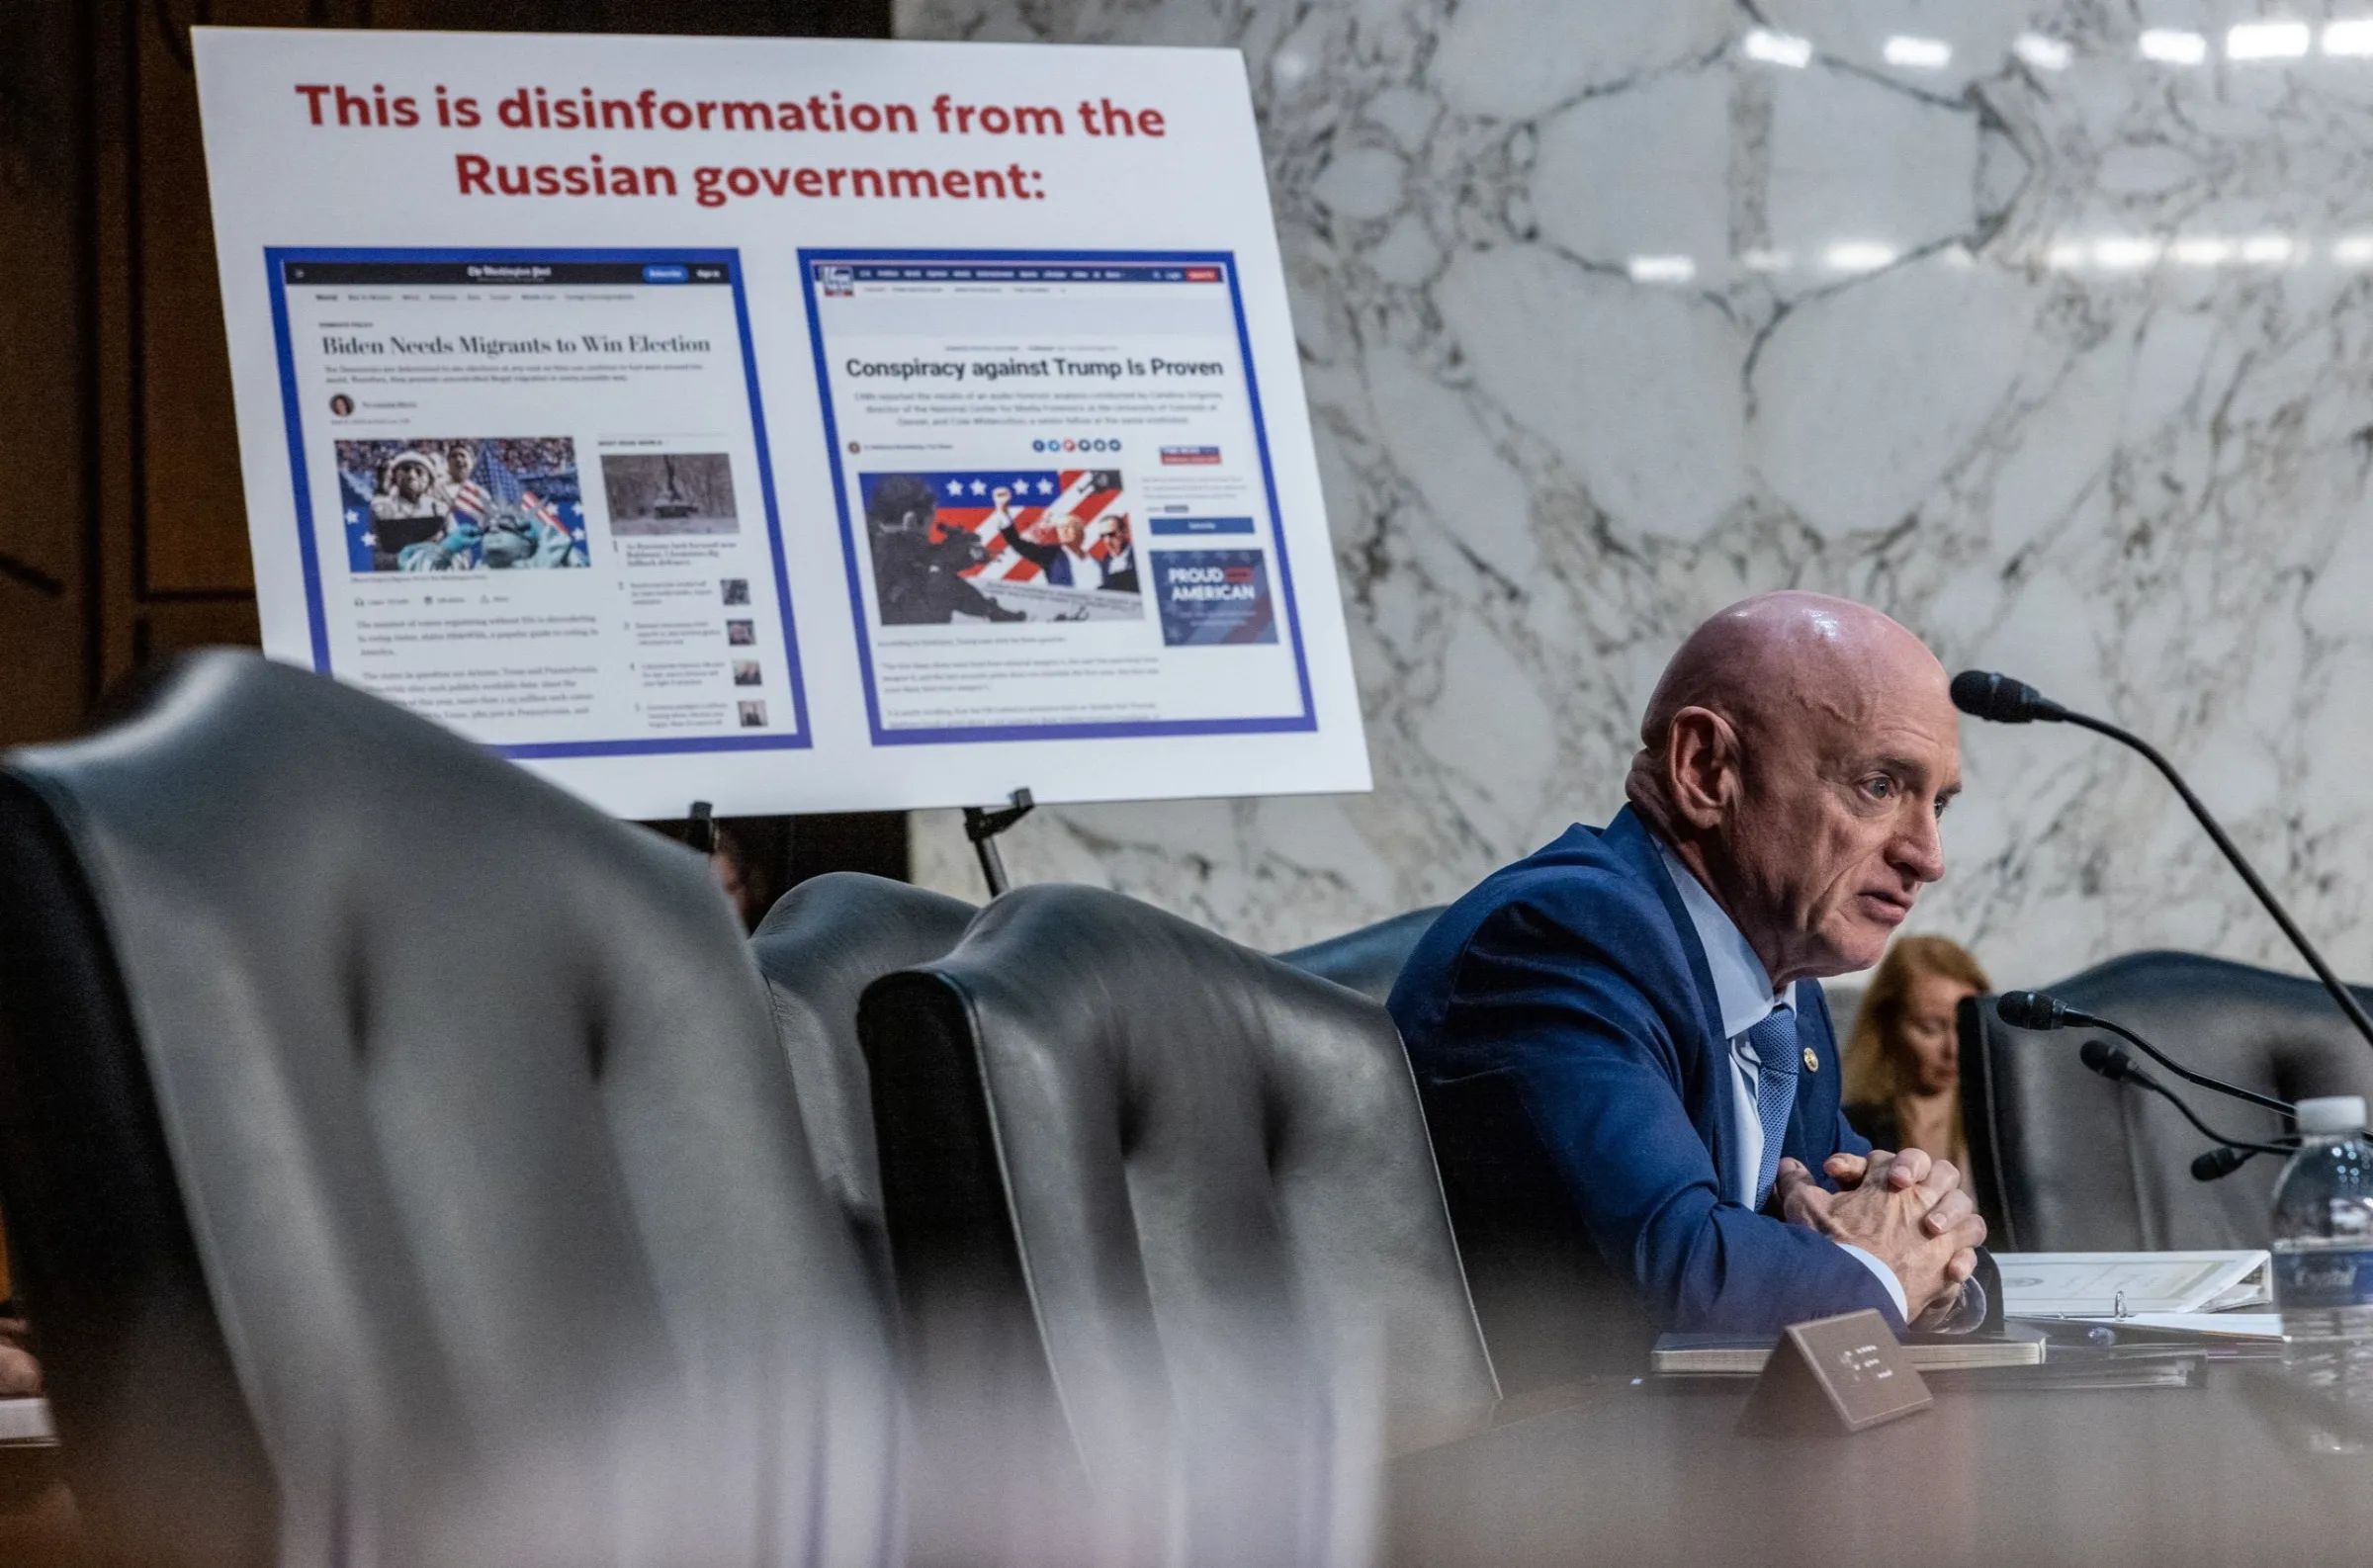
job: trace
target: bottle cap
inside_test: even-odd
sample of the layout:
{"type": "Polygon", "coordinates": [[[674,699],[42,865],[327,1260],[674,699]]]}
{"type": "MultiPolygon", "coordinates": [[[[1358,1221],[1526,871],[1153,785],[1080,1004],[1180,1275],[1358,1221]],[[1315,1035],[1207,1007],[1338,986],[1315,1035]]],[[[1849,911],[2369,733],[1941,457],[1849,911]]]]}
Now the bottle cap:
{"type": "Polygon", "coordinates": [[[2302,1099],[2296,1103],[2296,1120],[2301,1133],[2311,1136],[2335,1136],[2361,1132],[2367,1125],[2366,1101],[2362,1096],[2344,1095],[2302,1099]]]}

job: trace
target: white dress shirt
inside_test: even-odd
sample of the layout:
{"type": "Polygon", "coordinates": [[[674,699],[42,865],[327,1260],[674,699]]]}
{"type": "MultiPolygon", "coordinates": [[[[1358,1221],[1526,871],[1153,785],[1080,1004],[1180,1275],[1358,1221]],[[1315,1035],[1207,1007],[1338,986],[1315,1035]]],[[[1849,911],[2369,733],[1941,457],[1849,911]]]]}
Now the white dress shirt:
{"type": "MultiPolygon", "coordinates": [[[[1659,837],[1657,847],[1703,947],[1714,989],[1731,1067],[1733,1135],[1742,1154],[1743,1189],[1723,1196],[1750,1208],[1755,1205],[1754,1185],[1760,1169],[1764,1142],[1757,1095],[1760,1062],[1747,1034],[1782,1004],[1796,1008],[1798,983],[1775,989],[1762,962],[1742,932],[1693,873],[1659,837]]],[[[1908,1322],[1909,1314],[1903,1286],[1892,1270],[1868,1251],[1848,1244],[1833,1243],[1870,1269],[1893,1301],[1901,1318],[1908,1322]]]]}

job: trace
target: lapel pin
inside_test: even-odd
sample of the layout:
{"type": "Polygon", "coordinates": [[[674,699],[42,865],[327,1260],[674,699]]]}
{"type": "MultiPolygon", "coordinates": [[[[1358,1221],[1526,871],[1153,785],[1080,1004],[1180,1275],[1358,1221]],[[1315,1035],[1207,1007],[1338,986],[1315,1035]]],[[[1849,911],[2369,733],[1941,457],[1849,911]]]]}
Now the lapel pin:
{"type": "Polygon", "coordinates": [[[1819,1059],[1813,1048],[1805,1047],[1802,1051],[1802,1062],[1806,1073],[1817,1073],[1819,1066],[1819,1059]]]}

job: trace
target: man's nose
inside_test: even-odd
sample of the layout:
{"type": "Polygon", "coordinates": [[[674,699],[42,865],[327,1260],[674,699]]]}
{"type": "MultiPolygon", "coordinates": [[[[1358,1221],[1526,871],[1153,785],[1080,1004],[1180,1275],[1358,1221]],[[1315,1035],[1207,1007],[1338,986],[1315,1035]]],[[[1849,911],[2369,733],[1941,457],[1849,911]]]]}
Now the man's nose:
{"type": "Polygon", "coordinates": [[[1900,870],[1922,883],[1936,882],[1944,875],[1945,866],[1940,828],[1935,812],[1923,808],[1893,842],[1890,859],[1900,870]]]}

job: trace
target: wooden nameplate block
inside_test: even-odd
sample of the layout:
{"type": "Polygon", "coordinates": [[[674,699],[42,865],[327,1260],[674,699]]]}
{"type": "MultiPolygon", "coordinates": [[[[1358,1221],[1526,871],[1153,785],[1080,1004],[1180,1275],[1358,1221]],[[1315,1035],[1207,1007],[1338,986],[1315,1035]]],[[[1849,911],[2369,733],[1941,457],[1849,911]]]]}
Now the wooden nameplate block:
{"type": "Polygon", "coordinates": [[[1758,1380],[1739,1423],[1738,1433],[1749,1436],[1812,1436],[1856,1433],[1931,1407],[1933,1397],[1880,1312],[1868,1309],[1790,1326],[1783,1334],[1758,1380]]]}

